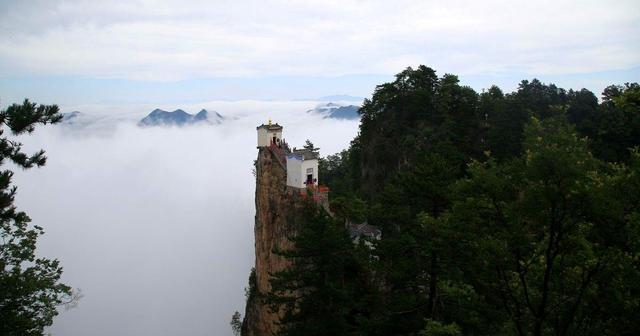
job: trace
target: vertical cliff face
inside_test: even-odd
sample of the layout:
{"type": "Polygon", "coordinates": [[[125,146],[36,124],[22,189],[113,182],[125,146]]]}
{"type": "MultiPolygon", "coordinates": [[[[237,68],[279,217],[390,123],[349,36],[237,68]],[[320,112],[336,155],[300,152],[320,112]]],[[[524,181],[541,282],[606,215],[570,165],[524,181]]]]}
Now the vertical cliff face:
{"type": "Polygon", "coordinates": [[[272,313],[264,300],[264,295],[269,292],[271,288],[269,282],[270,275],[287,268],[289,263],[286,259],[273,253],[274,249],[286,250],[292,248],[292,243],[286,238],[296,233],[295,229],[303,220],[301,213],[302,202],[295,192],[288,192],[286,184],[286,173],[285,162],[269,148],[260,148],[256,165],[256,190],[255,199],[256,211],[254,232],[255,236],[255,281],[249,286],[252,290],[247,302],[242,334],[248,336],[273,335],[277,330],[278,313],[272,313]]]}

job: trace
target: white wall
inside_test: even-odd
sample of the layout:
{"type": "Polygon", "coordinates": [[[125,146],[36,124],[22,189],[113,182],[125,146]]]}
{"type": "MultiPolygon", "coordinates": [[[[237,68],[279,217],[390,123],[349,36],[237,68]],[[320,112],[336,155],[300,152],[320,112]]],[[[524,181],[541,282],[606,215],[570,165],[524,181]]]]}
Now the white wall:
{"type": "Polygon", "coordinates": [[[257,137],[258,147],[263,147],[268,146],[269,142],[268,141],[268,137],[267,130],[263,128],[259,128],[258,130],[257,128],[257,137]]]}
{"type": "Polygon", "coordinates": [[[271,139],[275,136],[277,139],[282,140],[282,131],[269,131],[265,128],[259,128],[257,131],[258,143],[258,147],[267,147],[270,145],[271,139]]]}
{"type": "Polygon", "coordinates": [[[304,188],[307,186],[303,183],[306,182],[307,170],[309,168],[313,169],[313,178],[319,182],[318,171],[318,159],[306,160],[302,160],[294,156],[287,156],[287,185],[299,188],[304,188]]]}
{"type": "Polygon", "coordinates": [[[302,173],[302,165],[303,161],[294,156],[288,156],[286,162],[287,160],[287,185],[299,188],[304,188],[304,183],[303,185],[304,180],[301,180],[302,173]]]}

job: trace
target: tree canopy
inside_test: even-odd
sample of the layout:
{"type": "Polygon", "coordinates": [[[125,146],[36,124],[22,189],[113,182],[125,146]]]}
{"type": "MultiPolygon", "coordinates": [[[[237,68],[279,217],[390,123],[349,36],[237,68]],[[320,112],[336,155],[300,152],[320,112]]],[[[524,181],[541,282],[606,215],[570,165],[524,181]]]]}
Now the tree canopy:
{"type": "Polygon", "coordinates": [[[480,93],[462,85],[454,74],[438,77],[433,69],[422,66],[403,70],[392,82],[378,85],[372,97],[362,104],[360,132],[348,149],[320,160],[321,180],[330,187],[333,218],[316,213],[298,237],[292,237],[296,249],[283,254],[295,261],[292,268],[274,278],[274,306],[287,306],[281,334],[390,335],[630,335],[640,328],[636,314],[640,309],[640,179],[640,86],[635,83],[609,86],[600,100],[589,90],[567,90],[535,80],[522,80],[515,92],[505,93],[495,85],[480,93]],[[349,241],[343,233],[345,220],[369,223],[381,229],[382,239],[371,241],[367,248],[349,241]]]}

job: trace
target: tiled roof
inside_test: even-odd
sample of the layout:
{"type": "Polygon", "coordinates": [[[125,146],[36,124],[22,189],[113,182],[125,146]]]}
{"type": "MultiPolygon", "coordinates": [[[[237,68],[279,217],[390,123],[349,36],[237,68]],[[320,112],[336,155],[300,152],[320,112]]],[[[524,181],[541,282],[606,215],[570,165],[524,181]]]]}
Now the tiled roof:
{"type": "Polygon", "coordinates": [[[283,128],[282,126],[276,123],[274,124],[269,124],[267,125],[263,124],[257,127],[257,129],[264,128],[265,128],[268,130],[273,131],[282,130],[283,128]]]}
{"type": "Polygon", "coordinates": [[[317,159],[319,157],[319,153],[315,151],[308,149],[305,148],[301,149],[293,149],[292,154],[301,158],[305,160],[317,159]]]}

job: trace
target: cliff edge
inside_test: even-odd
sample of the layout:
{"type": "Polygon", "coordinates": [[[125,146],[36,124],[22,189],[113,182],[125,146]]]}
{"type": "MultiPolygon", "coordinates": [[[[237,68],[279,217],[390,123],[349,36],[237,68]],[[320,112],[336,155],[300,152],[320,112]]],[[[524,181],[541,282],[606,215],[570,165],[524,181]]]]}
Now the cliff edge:
{"type": "Polygon", "coordinates": [[[254,232],[255,236],[255,273],[250,278],[249,290],[242,329],[242,336],[255,336],[272,335],[276,333],[278,328],[279,313],[270,311],[265,301],[265,296],[271,289],[269,281],[270,275],[285,269],[289,266],[289,261],[274,253],[274,249],[285,250],[292,248],[292,243],[287,237],[294,235],[296,228],[303,222],[302,211],[303,203],[299,192],[294,191],[287,187],[286,164],[285,158],[272,148],[266,147],[260,147],[256,164],[256,188],[255,201],[256,211],[254,232]]]}

